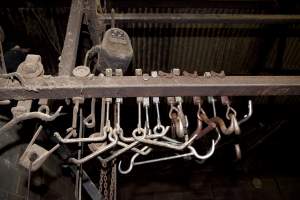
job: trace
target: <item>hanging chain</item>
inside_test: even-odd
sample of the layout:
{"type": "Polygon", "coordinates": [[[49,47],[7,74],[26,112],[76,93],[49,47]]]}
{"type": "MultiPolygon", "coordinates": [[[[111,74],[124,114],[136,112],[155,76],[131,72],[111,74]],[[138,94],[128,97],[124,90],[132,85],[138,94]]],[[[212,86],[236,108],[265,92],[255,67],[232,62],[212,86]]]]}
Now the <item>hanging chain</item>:
{"type": "Polygon", "coordinates": [[[101,167],[100,174],[100,179],[99,190],[104,197],[104,200],[108,200],[108,185],[107,180],[108,182],[107,173],[107,164],[105,163],[103,163],[101,167]]]}
{"type": "Polygon", "coordinates": [[[102,166],[100,172],[99,190],[102,195],[104,200],[112,200],[116,199],[116,183],[117,169],[115,161],[113,161],[112,164],[112,166],[109,174],[108,173],[108,168],[106,163],[102,163],[102,166]],[[109,187],[108,189],[108,175],[111,175],[110,176],[109,187]]]}
{"type": "Polygon", "coordinates": [[[110,190],[110,200],[116,199],[116,174],[117,176],[116,171],[116,165],[115,161],[112,162],[111,175],[110,190]]]}

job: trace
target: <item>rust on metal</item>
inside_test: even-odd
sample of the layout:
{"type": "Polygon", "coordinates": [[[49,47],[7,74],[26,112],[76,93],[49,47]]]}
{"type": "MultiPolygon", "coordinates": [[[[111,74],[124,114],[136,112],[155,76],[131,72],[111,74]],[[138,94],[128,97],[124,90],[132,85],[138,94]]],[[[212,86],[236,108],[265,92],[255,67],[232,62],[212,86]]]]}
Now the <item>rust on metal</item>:
{"type": "Polygon", "coordinates": [[[27,87],[31,87],[35,90],[29,90],[25,87],[20,85],[20,83],[5,79],[0,79],[0,100],[11,99],[21,100],[46,98],[51,99],[63,99],[78,96],[90,98],[93,97],[126,97],[149,96],[238,96],[258,96],[281,95],[300,95],[300,76],[227,76],[223,78],[208,78],[202,77],[194,78],[183,76],[175,76],[171,78],[163,77],[157,78],[149,77],[148,81],[143,81],[143,77],[127,76],[81,78],[65,76],[54,77],[50,76],[44,76],[26,80],[27,87]]]}

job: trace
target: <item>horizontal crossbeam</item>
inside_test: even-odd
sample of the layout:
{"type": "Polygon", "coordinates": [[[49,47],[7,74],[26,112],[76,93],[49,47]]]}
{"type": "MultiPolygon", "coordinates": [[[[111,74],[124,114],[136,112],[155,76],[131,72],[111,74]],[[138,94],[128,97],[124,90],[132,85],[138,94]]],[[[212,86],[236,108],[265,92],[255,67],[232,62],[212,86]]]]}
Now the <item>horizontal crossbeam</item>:
{"type": "Polygon", "coordinates": [[[51,99],[63,99],[77,96],[90,97],[126,97],[149,96],[219,96],[223,95],[232,96],[247,96],[292,95],[300,95],[300,76],[227,76],[223,78],[216,77],[206,78],[202,76],[194,77],[187,76],[157,77],[141,76],[105,77],[80,78],[65,76],[52,77],[45,76],[33,79],[26,80],[22,87],[18,81],[13,81],[6,79],[0,79],[0,99],[14,99],[18,100],[46,98],[51,99]]]}
{"type": "MultiPolygon", "coordinates": [[[[268,14],[201,14],[179,13],[156,13],[158,14],[152,13],[125,13],[121,14],[113,14],[114,20],[118,23],[146,22],[159,23],[187,23],[210,24],[270,24],[276,24],[299,23],[300,21],[300,15],[286,15],[272,14],[274,15],[268,14]]],[[[110,23],[112,19],[112,14],[102,14],[98,16],[98,20],[103,21],[106,23],[110,23]]]]}

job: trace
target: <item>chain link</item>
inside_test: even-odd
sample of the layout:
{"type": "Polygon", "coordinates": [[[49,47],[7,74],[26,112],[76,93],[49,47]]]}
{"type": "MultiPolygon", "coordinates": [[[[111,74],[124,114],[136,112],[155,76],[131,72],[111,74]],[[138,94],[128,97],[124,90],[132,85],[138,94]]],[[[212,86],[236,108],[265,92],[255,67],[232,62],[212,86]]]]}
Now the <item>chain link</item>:
{"type": "Polygon", "coordinates": [[[114,161],[112,164],[111,175],[110,190],[110,200],[114,200],[112,199],[116,198],[116,164],[114,161]]]}
{"type": "Polygon", "coordinates": [[[100,179],[99,188],[100,193],[103,194],[104,198],[104,200],[108,200],[108,186],[107,179],[108,181],[107,174],[107,165],[105,164],[104,163],[102,167],[101,165],[100,175],[100,179]]]}
{"type": "Polygon", "coordinates": [[[110,169],[111,169],[109,172],[107,165],[108,164],[103,163],[103,164],[100,171],[99,192],[103,195],[103,199],[106,200],[112,200],[116,199],[116,183],[117,169],[115,161],[113,161],[110,169]],[[109,181],[109,188],[108,185],[108,179],[109,181]],[[110,181],[109,179],[110,177],[110,181]]]}

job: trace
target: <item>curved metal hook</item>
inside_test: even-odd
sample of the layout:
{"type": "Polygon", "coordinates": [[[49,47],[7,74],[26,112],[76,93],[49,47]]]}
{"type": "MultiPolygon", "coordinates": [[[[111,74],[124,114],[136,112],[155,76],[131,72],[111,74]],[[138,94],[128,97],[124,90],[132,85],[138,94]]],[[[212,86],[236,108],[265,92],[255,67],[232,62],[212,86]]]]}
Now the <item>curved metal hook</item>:
{"type": "Polygon", "coordinates": [[[201,119],[203,119],[205,123],[209,124],[216,123],[220,128],[223,134],[228,135],[232,134],[233,133],[235,129],[234,124],[235,126],[234,122],[234,118],[235,118],[233,114],[229,114],[231,121],[230,126],[228,127],[226,127],[226,125],[222,118],[218,117],[214,117],[209,119],[208,118],[206,115],[202,114],[200,114],[201,119]]]}
{"type": "Polygon", "coordinates": [[[113,132],[113,129],[110,127],[106,127],[106,125],[103,129],[103,134],[98,133],[94,133],[87,138],[76,138],[68,139],[62,138],[60,134],[57,132],[54,133],[54,135],[58,140],[61,143],[71,143],[88,142],[101,142],[105,140],[109,134],[113,132]],[[96,135],[100,135],[101,136],[96,136],[96,135]]]}
{"type": "Polygon", "coordinates": [[[36,118],[45,121],[52,121],[56,119],[57,117],[61,115],[60,113],[63,107],[64,106],[60,106],[57,110],[53,115],[50,115],[39,112],[33,112],[21,114],[20,116],[14,118],[8,122],[3,126],[0,129],[0,135],[6,131],[7,131],[14,126],[20,122],[26,120],[30,119],[34,119],[36,118]]]}
{"type": "Polygon", "coordinates": [[[148,135],[145,137],[148,139],[160,138],[166,135],[167,131],[168,132],[170,128],[170,126],[165,127],[161,125],[161,127],[156,126],[155,126],[153,130],[154,134],[148,135]],[[161,128],[161,131],[159,132],[156,130],[160,129],[161,128]]]}
{"type": "MultiPolygon", "coordinates": [[[[177,144],[170,144],[165,142],[152,140],[145,137],[137,136],[135,131],[134,133],[133,131],[133,136],[135,139],[136,140],[142,143],[158,146],[171,149],[177,150],[181,150],[185,149],[185,148],[193,143],[197,136],[198,135],[193,135],[189,140],[183,143],[177,144]]],[[[144,135],[143,135],[141,136],[146,136],[144,135]]]]}
{"type": "Polygon", "coordinates": [[[237,135],[239,135],[241,131],[240,128],[239,124],[235,116],[236,115],[233,115],[233,119],[234,129],[234,133],[237,135]]]}
{"type": "Polygon", "coordinates": [[[87,116],[83,121],[86,126],[86,127],[91,128],[95,127],[95,108],[96,98],[92,98],[91,103],[91,111],[90,115],[87,116]]]}
{"type": "Polygon", "coordinates": [[[198,154],[194,147],[190,146],[188,146],[188,147],[196,158],[202,160],[208,159],[208,158],[212,156],[215,150],[215,142],[216,141],[212,140],[212,145],[210,149],[207,154],[203,155],[198,154]]]}
{"type": "Polygon", "coordinates": [[[102,153],[112,148],[117,145],[118,138],[116,134],[113,131],[112,133],[108,135],[109,140],[112,142],[108,144],[108,145],[103,148],[101,148],[94,152],[90,154],[85,157],[80,159],[70,158],[69,161],[70,162],[74,163],[78,165],[82,164],[88,161],[102,153]]]}
{"type": "Polygon", "coordinates": [[[43,112],[41,113],[49,114],[50,112],[49,106],[47,105],[42,105],[38,108],[38,112],[43,112]]]}
{"type": "Polygon", "coordinates": [[[248,120],[250,120],[248,119],[252,116],[253,112],[253,109],[252,100],[249,100],[248,103],[248,112],[245,116],[244,114],[244,118],[239,121],[238,124],[240,125],[248,120]]]}
{"type": "Polygon", "coordinates": [[[122,166],[122,161],[120,161],[118,165],[118,169],[121,174],[127,174],[131,172],[134,166],[147,164],[164,161],[169,160],[171,160],[185,157],[189,156],[193,156],[197,158],[198,159],[203,160],[207,159],[212,156],[215,150],[215,142],[216,141],[212,140],[212,144],[211,148],[207,154],[203,155],[199,155],[195,149],[194,147],[190,146],[188,147],[190,151],[189,153],[182,154],[171,156],[160,158],[148,160],[143,161],[135,162],[135,160],[139,155],[138,153],[134,154],[130,160],[129,167],[125,170],[122,169],[121,164],[122,166]]]}
{"type": "Polygon", "coordinates": [[[122,161],[120,161],[118,165],[118,169],[121,174],[127,174],[131,172],[133,168],[134,164],[134,160],[138,157],[139,154],[134,154],[130,161],[130,163],[128,169],[124,170],[122,169],[121,164],[122,166],[122,161]]]}

